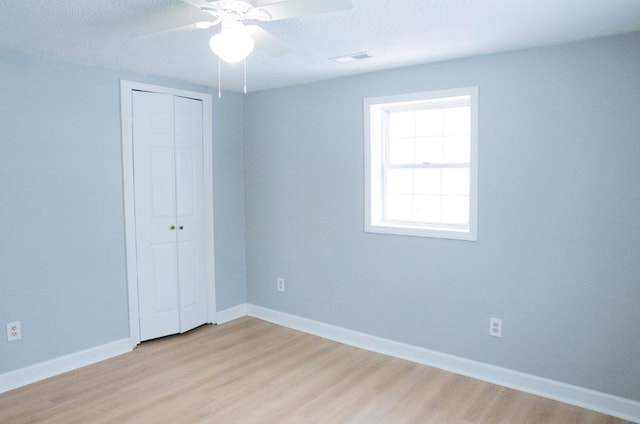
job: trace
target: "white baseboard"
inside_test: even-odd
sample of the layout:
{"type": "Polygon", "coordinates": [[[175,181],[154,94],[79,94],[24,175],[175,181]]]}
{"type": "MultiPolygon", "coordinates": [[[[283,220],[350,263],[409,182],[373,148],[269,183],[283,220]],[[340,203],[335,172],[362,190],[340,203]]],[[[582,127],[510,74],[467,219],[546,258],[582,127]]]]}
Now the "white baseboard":
{"type": "Polygon", "coordinates": [[[640,402],[611,395],[580,387],[475,361],[358,332],[247,303],[246,308],[248,315],[283,326],[352,346],[422,364],[540,396],[600,412],[634,422],[640,422],[640,402]]]}
{"type": "Polygon", "coordinates": [[[0,393],[4,392],[51,377],[108,359],[132,351],[130,340],[131,339],[127,338],[85,350],[60,357],[6,373],[0,375],[0,393]]]}
{"type": "Polygon", "coordinates": [[[222,324],[242,317],[247,316],[247,304],[243,303],[227,309],[217,312],[217,319],[216,324],[222,324]]]}

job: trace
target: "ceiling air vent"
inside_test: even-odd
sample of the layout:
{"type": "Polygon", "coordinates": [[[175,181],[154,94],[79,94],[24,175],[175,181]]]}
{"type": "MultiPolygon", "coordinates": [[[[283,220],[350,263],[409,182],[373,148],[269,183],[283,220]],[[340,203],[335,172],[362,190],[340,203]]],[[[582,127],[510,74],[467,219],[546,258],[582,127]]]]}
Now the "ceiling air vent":
{"type": "Polygon", "coordinates": [[[373,57],[366,52],[367,51],[362,51],[360,52],[354,53],[346,55],[338,56],[329,59],[337,63],[346,63],[365,59],[373,57]]]}

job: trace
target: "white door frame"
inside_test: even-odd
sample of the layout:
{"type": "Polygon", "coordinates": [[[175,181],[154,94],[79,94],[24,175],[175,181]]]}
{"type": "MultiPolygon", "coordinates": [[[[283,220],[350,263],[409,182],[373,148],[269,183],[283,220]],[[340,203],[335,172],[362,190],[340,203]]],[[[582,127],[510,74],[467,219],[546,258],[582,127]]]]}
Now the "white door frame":
{"type": "Polygon", "coordinates": [[[205,227],[207,295],[207,322],[216,323],[215,274],[214,251],[213,204],[213,163],[212,128],[212,96],[209,94],[175,89],[130,81],[120,80],[121,104],[122,148],[125,230],[127,281],[128,288],[129,310],[130,344],[133,348],[140,343],[140,331],[139,314],[135,226],[133,154],[132,119],[132,95],[133,90],[161,93],[201,100],[203,108],[203,134],[205,206],[205,227]]]}

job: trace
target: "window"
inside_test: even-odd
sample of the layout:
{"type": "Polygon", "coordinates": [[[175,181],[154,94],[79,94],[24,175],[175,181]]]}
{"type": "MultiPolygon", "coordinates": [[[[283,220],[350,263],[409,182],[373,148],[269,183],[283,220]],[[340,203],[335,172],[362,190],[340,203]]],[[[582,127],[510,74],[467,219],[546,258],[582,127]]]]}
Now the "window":
{"type": "Polygon", "coordinates": [[[365,231],[370,232],[470,240],[477,240],[477,87],[462,88],[384,97],[368,98],[364,100],[365,126],[365,154],[366,208],[365,231]]]}

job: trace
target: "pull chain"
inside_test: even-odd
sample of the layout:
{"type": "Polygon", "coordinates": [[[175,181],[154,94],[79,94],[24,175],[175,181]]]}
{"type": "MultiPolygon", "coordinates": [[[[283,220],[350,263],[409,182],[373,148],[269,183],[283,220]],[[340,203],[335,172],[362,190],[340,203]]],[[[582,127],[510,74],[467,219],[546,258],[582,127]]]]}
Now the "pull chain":
{"type": "Polygon", "coordinates": [[[218,94],[219,100],[221,97],[221,60],[219,56],[218,57],[218,94]]]}
{"type": "Polygon", "coordinates": [[[247,94],[247,81],[246,60],[246,56],[243,62],[244,64],[243,77],[244,75],[244,94],[247,94]]]}

